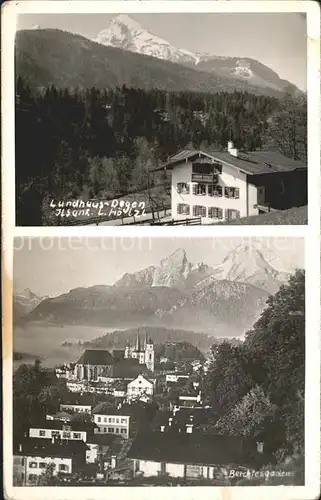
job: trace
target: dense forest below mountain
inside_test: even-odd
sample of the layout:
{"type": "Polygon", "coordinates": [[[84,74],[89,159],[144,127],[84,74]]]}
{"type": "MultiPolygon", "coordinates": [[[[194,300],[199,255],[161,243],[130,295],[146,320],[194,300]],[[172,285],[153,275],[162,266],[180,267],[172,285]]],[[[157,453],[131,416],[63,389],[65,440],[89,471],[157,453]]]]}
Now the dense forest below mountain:
{"type": "Polygon", "coordinates": [[[281,101],[273,97],[252,95],[246,92],[221,92],[213,94],[197,92],[168,92],[160,90],[146,90],[123,87],[110,90],[100,90],[93,88],[85,91],[59,90],[53,86],[41,91],[32,90],[22,78],[18,76],[16,88],[16,218],[19,225],[57,224],[57,220],[50,220],[45,209],[51,199],[65,200],[78,198],[87,199],[95,197],[110,199],[124,194],[153,188],[161,198],[168,187],[168,178],[165,173],[151,174],[152,170],[161,164],[170,155],[183,148],[195,147],[210,150],[221,150],[226,148],[227,141],[232,138],[237,148],[251,150],[266,148],[277,149],[291,158],[306,159],[306,101],[304,96],[293,96],[285,94],[281,101]]]}

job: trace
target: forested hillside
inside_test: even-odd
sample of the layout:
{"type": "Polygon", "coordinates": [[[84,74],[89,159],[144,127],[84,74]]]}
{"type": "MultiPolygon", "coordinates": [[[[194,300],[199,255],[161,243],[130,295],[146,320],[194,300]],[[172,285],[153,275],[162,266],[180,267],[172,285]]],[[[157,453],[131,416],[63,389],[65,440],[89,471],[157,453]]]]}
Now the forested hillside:
{"type": "Polygon", "coordinates": [[[124,86],[111,90],[99,90],[95,88],[85,91],[59,90],[53,86],[42,91],[33,91],[19,76],[16,91],[16,171],[17,223],[21,225],[37,225],[57,223],[46,219],[44,208],[52,198],[60,199],[100,197],[106,199],[159,185],[161,196],[168,185],[168,178],[163,174],[153,175],[149,172],[177,150],[191,146],[217,150],[226,148],[227,141],[232,137],[236,147],[249,151],[266,147],[275,148],[294,158],[304,158],[306,150],[306,110],[304,97],[287,96],[280,103],[276,98],[239,92],[220,92],[215,94],[191,92],[166,92],[158,89],[148,91],[124,86]]]}
{"type": "MultiPolygon", "coordinates": [[[[212,402],[215,415],[212,425],[212,431],[216,433],[240,435],[262,441],[267,452],[274,453],[277,462],[282,463],[286,457],[293,456],[288,462],[290,469],[295,470],[294,463],[302,465],[304,454],[304,411],[305,377],[305,277],[304,271],[298,271],[291,277],[288,285],[283,285],[277,293],[269,298],[267,307],[247,335],[243,344],[236,346],[226,343],[214,346],[212,350],[213,358],[212,366],[204,383],[204,390],[208,398],[212,402]]],[[[300,476],[302,481],[304,468],[300,466],[300,476]]]]}

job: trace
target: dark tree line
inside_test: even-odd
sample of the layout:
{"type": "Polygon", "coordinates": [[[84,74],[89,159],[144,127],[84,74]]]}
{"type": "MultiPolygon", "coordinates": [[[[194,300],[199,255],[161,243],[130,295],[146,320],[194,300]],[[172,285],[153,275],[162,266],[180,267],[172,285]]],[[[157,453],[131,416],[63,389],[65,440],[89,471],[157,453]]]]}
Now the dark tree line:
{"type": "Polygon", "coordinates": [[[283,285],[277,293],[269,298],[265,309],[251,331],[248,332],[242,346],[233,346],[226,342],[212,348],[213,357],[212,366],[204,382],[204,389],[206,396],[213,405],[215,416],[211,425],[212,431],[226,434],[236,434],[264,442],[265,451],[272,453],[279,462],[290,456],[304,457],[304,405],[305,383],[305,275],[303,271],[298,271],[290,279],[288,285],[283,285]]]}
{"type": "MultiPolygon", "coordinates": [[[[281,104],[276,98],[252,95],[246,92],[222,92],[214,94],[186,92],[166,92],[158,90],[147,91],[125,87],[102,91],[93,88],[85,91],[59,90],[53,86],[43,91],[33,91],[19,76],[16,86],[16,180],[17,222],[21,225],[40,225],[44,223],[44,209],[51,198],[67,199],[79,197],[85,198],[98,197],[110,198],[156,185],[164,185],[166,178],[162,175],[151,175],[150,171],[160,164],[170,155],[185,147],[225,149],[228,140],[232,138],[237,148],[252,150],[262,148],[269,142],[280,149],[280,134],[276,131],[285,124],[284,134],[290,136],[286,152],[294,157],[299,157],[306,131],[305,117],[301,112],[294,129],[288,130],[291,121],[284,117],[293,104],[293,97],[281,104]],[[295,141],[301,144],[295,147],[295,141]]],[[[282,139],[282,148],[286,142],[282,139]]]]}

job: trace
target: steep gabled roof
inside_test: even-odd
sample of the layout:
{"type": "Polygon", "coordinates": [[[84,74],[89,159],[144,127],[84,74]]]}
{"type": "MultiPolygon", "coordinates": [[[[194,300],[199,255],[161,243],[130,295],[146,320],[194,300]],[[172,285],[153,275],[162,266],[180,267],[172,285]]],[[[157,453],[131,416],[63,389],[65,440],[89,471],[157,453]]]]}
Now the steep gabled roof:
{"type": "Polygon", "coordinates": [[[120,361],[124,359],[125,354],[125,350],[118,349],[114,349],[112,352],[112,354],[115,362],[116,361],[120,361]]]}
{"type": "MultiPolygon", "coordinates": [[[[130,385],[134,383],[138,378],[141,375],[143,379],[147,381],[148,383],[153,385],[152,379],[151,381],[145,374],[145,371],[143,375],[142,369],[136,378],[135,376],[135,379],[128,383],[130,384],[127,385],[130,385]]],[[[152,374],[150,371],[149,373],[152,375],[152,374]]],[[[140,366],[142,366],[141,364],[140,366]]]]}
{"type": "Polygon", "coordinates": [[[110,366],[114,364],[114,361],[112,356],[109,351],[101,350],[86,350],[79,359],[77,363],[78,364],[82,364],[87,365],[85,364],[94,365],[103,365],[110,366]]]}
{"type": "Polygon", "coordinates": [[[222,465],[235,464],[245,466],[258,466],[259,464],[268,463],[269,459],[256,451],[256,442],[246,441],[240,437],[219,435],[206,435],[202,433],[195,432],[191,434],[184,433],[164,432],[155,432],[141,433],[136,437],[128,454],[128,458],[158,462],[175,463],[197,465],[222,465]]]}
{"type": "Polygon", "coordinates": [[[69,458],[78,457],[80,453],[84,453],[88,448],[84,441],[78,440],[65,440],[61,443],[55,442],[53,443],[51,439],[28,438],[22,441],[22,450],[20,451],[18,445],[21,443],[16,443],[14,447],[14,454],[18,455],[27,456],[56,457],[69,458]]]}
{"type": "Polygon", "coordinates": [[[257,151],[245,152],[239,151],[237,158],[226,151],[212,151],[206,152],[198,150],[182,150],[168,159],[168,160],[160,169],[165,168],[171,170],[174,166],[186,161],[199,157],[201,159],[207,158],[224,162],[229,165],[238,169],[249,175],[256,175],[269,174],[279,172],[288,172],[300,169],[307,169],[307,164],[301,161],[291,159],[278,152],[272,151],[257,151]]]}
{"type": "Polygon", "coordinates": [[[113,377],[121,379],[136,379],[139,374],[149,376],[153,374],[147,369],[146,365],[140,364],[137,359],[125,359],[121,361],[114,365],[113,372],[113,377]]]}

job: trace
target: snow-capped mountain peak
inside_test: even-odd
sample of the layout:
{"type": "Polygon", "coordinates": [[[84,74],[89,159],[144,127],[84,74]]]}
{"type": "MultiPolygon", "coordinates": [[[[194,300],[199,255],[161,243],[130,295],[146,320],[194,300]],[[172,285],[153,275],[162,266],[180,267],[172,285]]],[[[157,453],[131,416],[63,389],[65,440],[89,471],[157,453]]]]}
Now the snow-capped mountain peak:
{"type": "Polygon", "coordinates": [[[249,284],[273,294],[278,290],[282,283],[287,282],[290,274],[275,267],[273,257],[275,251],[264,247],[258,242],[246,240],[227,253],[221,264],[211,267],[204,262],[190,263],[184,249],[180,248],[160,261],[159,265],[151,266],[131,274],[127,273],[113,285],[122,288],[140,287],[161,287],[176,288],[185,291],[198,292],[212,286],[220,286],[220,282],[232,282],[242,284],[249,284]]]}
{"type": "Polygon", "coordinates": [[[288,280],[289,276],[288,274],[277,270],[267,261],[259,247],[253,242],[250,243],[245,241],[226,255],[221,264],[214,268],[214,275],[216,279],[234,281],[248,283],[267,290],[271,293],[275,293],[281,284],[288,280]]]}
{"type": "Polygon", "coordinates": [[[132,19],[132,18],[125,14],[120,14],[112,20],[111,25],[122,25],[126,26],[128,29],[137,30],[142,30],[142,26],[136,21],[132,19]]]}
{"type": "Polygon", "coordinates": [[[174,62],[187,63],[195,64],[199,58],[198,56],[186,50],[177,48],[173,46],[168,42],[144,29],[140,24],[127,15],[122,14],[114,18],[111,22],[108,28],[100,32],[94,41],[104,45],[115,47],[149,56],[174,62]]]}
{"type": "Polygon", "coordinates": [[[176,47],[172,45],[166,40],[152,33],[146,29],[139,23],[126,14],[121,14],[114,18],[107,29],[102,30],[97,36],[94,41],[103,45],[109,46],[136,53],[141,54],[191,67],[200,71],[208,73],[212,73],[218,76],[235,80],[241,80],[262,87],[272,88],[281,91],[291,83],[281,80],[278,74],[263,64],[257,61],[247,57],[239,57],[223,56],[205,53],[192,52],[185,49],[176,47]]]}

